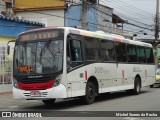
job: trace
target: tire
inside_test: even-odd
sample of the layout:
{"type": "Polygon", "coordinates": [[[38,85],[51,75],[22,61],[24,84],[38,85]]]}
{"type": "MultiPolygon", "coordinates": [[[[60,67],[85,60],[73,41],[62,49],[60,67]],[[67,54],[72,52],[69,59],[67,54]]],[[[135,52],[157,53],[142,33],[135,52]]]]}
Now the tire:
{"type": "Polygon", "coordinates": [[[95,90],[95,86],[92,82],[88,82],[86,86],[86,91],[85,96],[81,99],[83,99],[84,104],[90,104],[94,103],[95,99],[95,94],[96,94],[95,90]]]}
{"type": "Polygon", "coordinates": [[[42,102],[46,105],[53,105],[56,99],[52,99],[48,100],[42,100],[42,102]]]}
{"type": "Polygon", "coordinates": [[[154,85],[152,85],[154,84],[150,85],[150,88],[153,88],[154,85]]]}
{"type": "Polygon", "coordinates": [[[135,78],[134,89],[132,89],[132,94],[137,95],[139,95],[141,91],[141,83],[139,78],[137,77],[135,78]]]}

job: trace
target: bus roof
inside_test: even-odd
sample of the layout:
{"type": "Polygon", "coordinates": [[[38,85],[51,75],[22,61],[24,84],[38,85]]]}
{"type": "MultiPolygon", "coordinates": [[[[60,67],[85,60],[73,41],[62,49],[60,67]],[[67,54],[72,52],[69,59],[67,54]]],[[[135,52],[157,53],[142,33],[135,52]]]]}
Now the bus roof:
{"type": "Polygon", "coordinates": [[[64,29],[68,29],[70,32],[70,33],[82,35],[92,37],[103,39],[105,39],[113,41],[125,43],[137,45],[149,47],[152,47],[152,45],[148,43],[137,41],[129,39],[127,39],[124,37],[119,35],[107,33],[103,32],[105,33],[101,32],[93,32],[79,29],[67,27],[64,27],[64,29]]]}
{"type": "Polygon", "coordinates": [[[62,28],[60,29],[68,30],[70,34],[71,33],[79,35],[81,35],[85,36],[98,38],[103,39],[105,39],[113,41],[125,43],[137,45],[149,47],[153,48],[152,47],[152,45],[148,43],[137,41],[129,39],[124,38],[124,37],[119,35],[113,34],[102,32],[95,32],[83,30],[75,28],[69,27],[54,27],[50,26],[52,27],[47,27],[30,30],[22,33],[20,34],[26,33],[38,31],[44,30],[48,30],[62,28]]]}

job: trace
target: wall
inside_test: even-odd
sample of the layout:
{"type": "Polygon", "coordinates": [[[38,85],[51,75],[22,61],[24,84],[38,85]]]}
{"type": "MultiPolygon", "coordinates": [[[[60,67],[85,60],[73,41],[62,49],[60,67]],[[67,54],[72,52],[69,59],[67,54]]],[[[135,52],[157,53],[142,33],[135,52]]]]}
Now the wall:
{"type": "Polygon", "coordinates": [[[1,12],[1,11],[5,11],[6,10],[5,6],[5,2],[1,0],[0,1],[0,6],[1,4],[0,9],[0,14],[1,12]]]}
{"type": "Polygon", "coordinates": [[[15,37],[4,36],[0,36],[0,42],[7,42],[11,40],[15,40],[17,38],[15,37]]]}
{"type": "Polygon", "coordinates": [[[24,31],[36,28],[38,28],[41,26],[36,26],[28,23],[18,22],[14,20],[0,19],[0,36],[8,36],[13,37],[11,36],[16,36],[20,33],[24,31]]]}
{"type": "Polygon", "coordinates": [[[64,26],[64,10],[42,10],[44,11],[39,11],[33,12],[35,11],[31,12],[22,12],[16,13],[17,16],[21,16],[22,18],[27,20],[34,21],[42,23],[46,24],[44,25],[47,26],[64,26]]]}
{"type": "MultiPolygon", "coordinates": [[[[77,27],[81,26],[81,20],[80,22],[81,18],[81,9],[82,9],[81,5],[71,5],[65,12],[65,26],[72,26],[70,27],[79,26],[77,27]]],[[[88,7],[87,12],[87,27],[89,31],[96,31],[98,26],[97,23],[97,12],[94,8],[90,7],[88,7]]]]}
{"type": "Polygon", "coordinates": [[[113,8],[111,8],[101,5],[99,5],[98,8],[99,12],[98,10],[98,19],[99,29],[105,32],[111,32],[112,26],[112,20],[113,8]]]}
{"type": "Polygon", "coordinates": [[[15,8],[41,8],[52,7],[61,6],[65,6],[64,0],[15,0],[15,6],[14,4],[15,8]]]}

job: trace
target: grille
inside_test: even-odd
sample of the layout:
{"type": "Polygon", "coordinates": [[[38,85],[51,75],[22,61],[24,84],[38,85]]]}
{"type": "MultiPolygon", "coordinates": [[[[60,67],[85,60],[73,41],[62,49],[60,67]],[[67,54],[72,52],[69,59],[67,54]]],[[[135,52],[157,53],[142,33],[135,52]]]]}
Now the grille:
{"type": "Polygon", "coordinates": [[[30,78],[18,80],[20,82],[24,84],[28,84],[39,83],[45,83],[50,81],[52,79],[48,77],[46,78],[40,78],[28,79],[30,78]]]}
{"type": "MultiPolygon", "coordinates": [[[[46,97],[48,94],[48,92],[41,92],[41,95],[39,96],[32,96],[33,97],[46,97]]],[[[31,94],[30,92],[28,93],[24,93],[23,92],[24,96],[29,97],[31,97],[31,94]]]]}

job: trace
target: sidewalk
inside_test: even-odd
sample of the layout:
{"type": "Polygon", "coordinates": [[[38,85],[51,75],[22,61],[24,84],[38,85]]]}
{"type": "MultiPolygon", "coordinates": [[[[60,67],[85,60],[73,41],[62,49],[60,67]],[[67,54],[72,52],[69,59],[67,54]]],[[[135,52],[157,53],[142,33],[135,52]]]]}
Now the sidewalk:
{"type": "Polygon", "coordinates": [[[0,93],[0,109],[5,109],[7,105],[8,106],[13,105],[13,103],[15,103],[13,99],[12,92],[3,92],[5,93],[0,93]]]}
{"type": "Polygon", "coordinates": [[[37,100],[33,101],[29,101],[24,99],[23,100],[19,100],[13,99],[13,93],[11,92],[6,92],[4,93],[0,93],[0,111],[6,110],[10,110],[13,109],[11,110],[21,107],[32,106],[33,105],[42,104],[42,102],[37,100]]]}
{"type": "Polygon", "coordinates": [[[13,88],[12,84],[0,84],[0,95],[2,93],[11,92],[12,90],[12,86],[13,88]]]}

